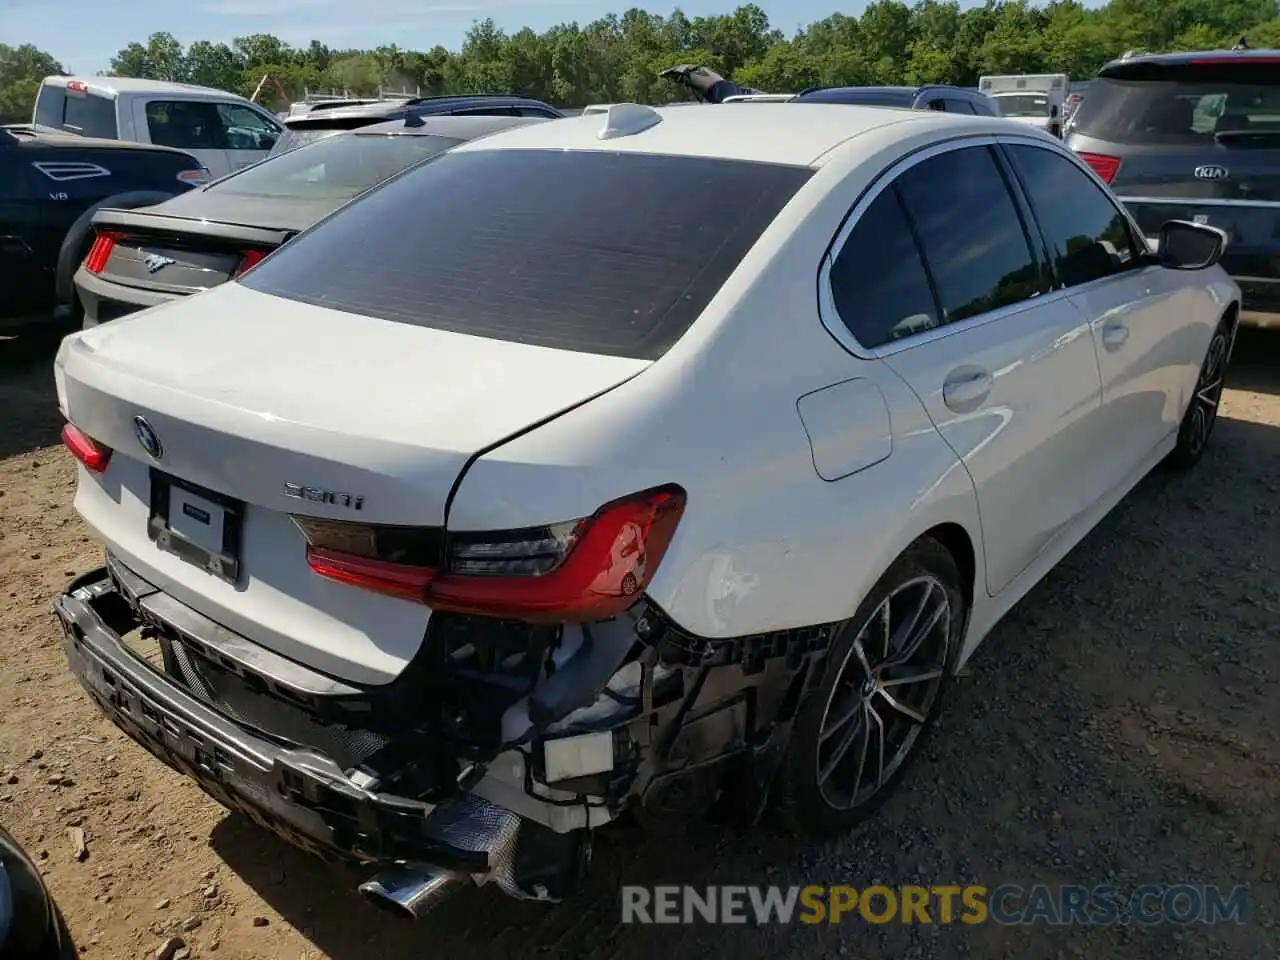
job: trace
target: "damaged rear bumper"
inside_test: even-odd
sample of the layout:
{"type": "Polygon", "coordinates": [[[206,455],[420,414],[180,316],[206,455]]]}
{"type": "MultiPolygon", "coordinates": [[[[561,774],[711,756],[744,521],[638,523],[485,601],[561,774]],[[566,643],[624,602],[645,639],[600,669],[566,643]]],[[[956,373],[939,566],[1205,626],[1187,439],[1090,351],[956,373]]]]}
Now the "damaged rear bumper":
{"type": "Polygon", "coordinates": [[[511,895],[557,900],[574,881],[586,857],[586,835],[630,806],[648,823],[688,820],[727,793],[758,813],[771,772],[789,736],[790,717],[830,639],[827,627],[727,641],[705,641],[682,634],[655,609],[602,625],[555,674],[584,688],[572,697],[556,699],[548,682],[501,714],[502,735],[486,750],[442,748],[448,739],[406,724],[405,703],[420,713],[446,692],[421,685],[440,665],[424,664],[417,678],[406,671],[405,690],[356,688],[283,658],[217,625],[163,593],[108,555],[108,565],[72,581],[55,603],[70,667],[92,698],[118,727],[171,767],[194,779],[212,796],[297,846],[330,859],[419,870],[431,875],[496,883],[511,895]],[[160,637],[161,663],[135,650],[130,631],[143,625],[160,637]],[[591,650],[627,650],[602,673],[591,650]],[[630,686],[614,688],[623,673],[634,678],[630,686]],[[728,790],[725,778],[743,774],[728,790]]]}
{"type": "MultiPolygon", "coordinates": [[[[485,847],[467,843],[455,828],[458,813],[423,802],[361,788],[331,758],[310,749],[281,745],[235,724],[144,663],[125,644],[100,609],[115,590],[104,569],[79,577],[56,602],[55,610],[64,628],[64,648],[72,671],[102,710],[127,734],[173,768],[197,780],[204,789],[229,808],[239,810],[292,843],[323,856],[358,862],[414,860],[469,873],[491,869],[485,847]]],[[[463,795],[477,811],[492,805],[470,795],[463,795]]]]}

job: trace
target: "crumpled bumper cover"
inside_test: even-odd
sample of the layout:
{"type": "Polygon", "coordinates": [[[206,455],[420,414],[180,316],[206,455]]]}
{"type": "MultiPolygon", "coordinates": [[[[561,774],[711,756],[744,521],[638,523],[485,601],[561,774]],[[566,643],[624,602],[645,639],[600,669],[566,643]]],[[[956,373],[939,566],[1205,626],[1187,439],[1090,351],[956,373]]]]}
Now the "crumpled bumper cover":
{"type": "Polygon", "coordinates": [[[105,568],[73,579],[54,605],[63,629],[65,650],[71,670],[104,713],[122,730],[172,768],[196,780],[204,790],[230,809],[237,810],[296,845],[328,858],[364,863],[406,861],[460,873],[484,874],[493,868],[484,842],[472,844],[466,824],[478,816],[512,814],[470,793],[436,806],[413,799],[362,789],[328,756],[313,750],[279,743],[230,721],[134,654],[100,611],[119,598],[105,568]]]}

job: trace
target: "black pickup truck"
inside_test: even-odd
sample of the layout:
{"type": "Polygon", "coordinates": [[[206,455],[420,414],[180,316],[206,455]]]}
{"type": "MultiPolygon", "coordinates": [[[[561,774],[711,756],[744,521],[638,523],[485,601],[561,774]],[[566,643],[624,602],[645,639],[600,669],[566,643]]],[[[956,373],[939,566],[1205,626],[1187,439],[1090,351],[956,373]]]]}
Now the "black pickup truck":
{"type": "Polygon", "coordinates": [[[49,320],[58,312],[71,322],[79,322],[72,277],[94,237],[89,223],[95,211],[104,206],[128,209],[159,203],[209,180],[209,172],[191,155],[170,148],[38,131],[26,125],[0,126],[0,331],[49,320]]]}

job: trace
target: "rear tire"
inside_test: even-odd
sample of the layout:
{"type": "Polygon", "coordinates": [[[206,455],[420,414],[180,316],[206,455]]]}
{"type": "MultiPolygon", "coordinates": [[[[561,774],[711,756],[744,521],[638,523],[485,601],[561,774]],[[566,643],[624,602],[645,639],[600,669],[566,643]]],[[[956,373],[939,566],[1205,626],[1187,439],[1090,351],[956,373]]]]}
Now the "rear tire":
{"type": "Polygon", "coordinates": [[[1179,428],[1176,446],[1164,461],[1166,465],[1175,470],[1187,470],[1197,464],[1202,457],[1217,421],[1226,371],[1234,334],[1234,319],[1224,315],[1215,330],[1201,367],[1192,397],[1179,428]]]}
{"type": "Polygon", "coordinates": [[[865,598],[853,617],[842,625],[829,650],[821,683],[802,702],[794,725],[790,747],[775,786],[776,808],[782,820],[793,832],[823,840],[844,834],[872,813],[888,798],[931,732],[962,645],[967,609],[960,571],[951,553],[935,540],[924,537],[899,557],[865,598]]]}

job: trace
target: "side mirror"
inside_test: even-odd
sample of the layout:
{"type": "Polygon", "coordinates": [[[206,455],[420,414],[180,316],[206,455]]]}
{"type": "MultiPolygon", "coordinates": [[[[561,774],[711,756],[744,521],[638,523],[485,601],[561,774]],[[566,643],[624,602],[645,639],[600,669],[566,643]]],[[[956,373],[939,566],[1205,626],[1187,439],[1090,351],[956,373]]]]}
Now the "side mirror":
{"type": "Polygon", "coordinates": [[[1182,270],[1197,270],[1207,268],[1219,262],[1227,245],[1227,236],[1223,231],[1211,226],[1178,220],[1170,220],[1160,228],[1156,260],[1161,266],[1182,270]]]}

